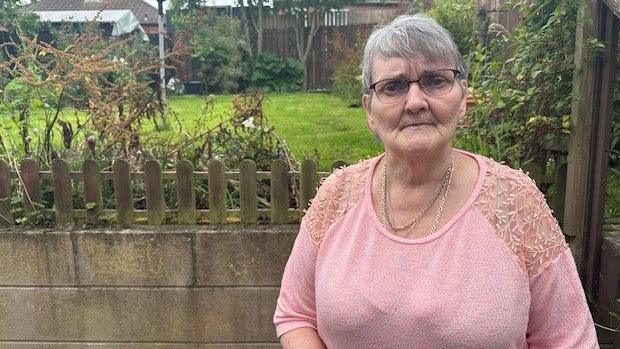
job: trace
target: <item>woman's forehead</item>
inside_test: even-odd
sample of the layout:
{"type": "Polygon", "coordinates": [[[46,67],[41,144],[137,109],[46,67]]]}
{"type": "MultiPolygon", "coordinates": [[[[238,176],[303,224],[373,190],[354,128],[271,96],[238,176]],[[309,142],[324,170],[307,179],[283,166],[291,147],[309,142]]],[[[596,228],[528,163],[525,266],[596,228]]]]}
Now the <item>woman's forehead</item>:
{"type": "Polygon", "coordinates": [[[371,71],[373,80],[376,81],[394,76],[415,76],[425,73],[423,72],[433,71],[439,69],[454,69],[453,64],[437,61],[431,61],[420,58],[416,58],[408,59],[400,57],[386,57],[377,56],[372,61],[371,71]]]}

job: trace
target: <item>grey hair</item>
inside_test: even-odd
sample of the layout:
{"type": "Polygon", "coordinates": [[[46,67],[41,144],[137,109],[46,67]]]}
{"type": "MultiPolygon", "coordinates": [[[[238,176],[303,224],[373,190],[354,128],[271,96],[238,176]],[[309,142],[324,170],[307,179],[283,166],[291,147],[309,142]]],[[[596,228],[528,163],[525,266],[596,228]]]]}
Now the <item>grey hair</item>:
{"type": "Polygon", "coordinates": [[[441,62],[449,64],[454,64],[455,68],[461,72],[461,78],[466,79],[467,73],[463,58],[450,33],[433,19],[424,15],[417,14],[399,16],[387,25],[378,27],[374,29],[366,43],[361,67],[363,88],[366,94],[371,84],[372,60],[377,57],[385,58],[402,58],[411,60],[415,59],[424,62],[441,62]]]}

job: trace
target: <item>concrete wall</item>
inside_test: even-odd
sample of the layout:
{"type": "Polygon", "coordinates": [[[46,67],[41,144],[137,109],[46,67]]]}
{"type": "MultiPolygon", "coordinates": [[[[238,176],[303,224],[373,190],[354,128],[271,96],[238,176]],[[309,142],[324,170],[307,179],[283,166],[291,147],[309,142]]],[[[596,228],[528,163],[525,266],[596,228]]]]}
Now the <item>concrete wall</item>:
{"type": "Polygon", "coordinates": [[[51,231],[38,230],[34,231],[12,230],[0,232],[0,348],[69,348],[94,347],[119,348],[209,348],[245,349],[250,348],[279,348],[272,321],[282,273],[299,226],[245,228],[232,226],[218,229],[169,227],[158,229],[51,231]]]}

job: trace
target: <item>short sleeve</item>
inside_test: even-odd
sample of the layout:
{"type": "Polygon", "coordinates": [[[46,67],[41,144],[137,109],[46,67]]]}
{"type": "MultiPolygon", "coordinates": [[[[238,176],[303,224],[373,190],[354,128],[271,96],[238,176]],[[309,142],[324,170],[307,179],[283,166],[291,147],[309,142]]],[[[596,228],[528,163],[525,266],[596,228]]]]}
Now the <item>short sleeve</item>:
{"type": "Polygon", "coordinates": [[[511,169],[505,166],[489,161],[487,178],[484,185],[484,189],[477,201],[477,205],[495,229],[497,235],[515,255],[529,279],[530,305],[527,332],[528,348],[598,348],[594,325],[569,247],[554,216],[545,199],[533,180],[521,171],[511,169]]]}
{"type": "Polygon", "coordinates": [[[300,229],[284,271],[279,295],[273,321],[276,328],[276,332],[278,337],[292,330],[303,327],[310,327],[317,330],[315,296],[315,268],[317,248],[314,244],[308,231],[305,221],[302,221],[300,229]]]}
{"type": "Polygon", "coordinates": [[[558,224],[542,193],[538,189],[533,181],[527,178],[517,198],[516,209],[521,210],[519,226],[522,233],[522,245],[521,252],[525,267],[529,275],[529,279],[531,300],[527,333],[527,338],[530,348],[598,348],[597,340],[593,321],[571,252],[558,224]]]}
{"type": "Polygon", "coordinates": [[[592,318],[588,308],[584,292],[578,276],[574,261],[569,249],[565,249],[556,259],[543,270],[530,279],[530,286],[531,298],[527,336],[529,348],[599,348],[592,318]]]}

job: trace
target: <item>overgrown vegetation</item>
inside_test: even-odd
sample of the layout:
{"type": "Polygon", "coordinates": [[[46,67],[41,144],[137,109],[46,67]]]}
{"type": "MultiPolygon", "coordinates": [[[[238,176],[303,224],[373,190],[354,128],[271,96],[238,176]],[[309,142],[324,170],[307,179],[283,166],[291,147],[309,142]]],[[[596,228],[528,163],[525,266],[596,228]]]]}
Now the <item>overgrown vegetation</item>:
{"type": "Polygon", "coordinates": [[[252,73],[251,81],[250,85],[252,89],[259,89],[268,92],[292,92],[299,91],[303,88],[304,74],[302,65],[297,61],[289,58],[281,57],[271,54],[264,53],[257,57],[254,69],[252,73]]]}
{"type": "Polygon", "coordinates": [[[198,63],[203,83],[208,93],[228,93],[241,91],[246,87],[251,70],[250,47],[244,37],[240,20],[228,16],[218,15],[215,10],[204,8],[190,8],[173,12],[172,18],[176,29],[175,38],[175,45],[187,48],[192,58],[198,63]]]}
{"type": "Polygon", "coordinates": [[[333,94],[342,99],[348,106],[355,107],[361,106],[362,86],[362,81],[361,62],[363,53],[365,34],[358,32],[355,42],[350,45],[343,36],[336,37],[333,43],[335,55],[334,54],[335,68],[332,77],[332,90],[333,94]]]}
{"type": "MultiPolygon", "coordinates": [[[[236,98],[233,102],[233,114],[219,116],[221,121],[206,127],[206,121],[213,118],[211,100],[206,100],[201,120],[190,128],[184,126],[173,112],[165,117],[156,92],[153,76],[157,73],[158,63],[155,48],[141,41],[138,36],[110,42],[100,37],[95,23],[91,23],[83,32],[56,32],[52,42],[45,42],[16,31],[16,37],[1,46],[8,59],[0,64],[0,70],[10,79],[0,100],[0,119],[4,120],[4,130],[0,131],[0,158],[7,160],[15,171],[22,157],[32,157],[44,171],[50,169],[52,159],[63,158],[75,169],[80,168],[82,159],[91,158],[96,159],[101,170],[109,169],[116,159],[126,159],[134,171],[140,169],[145,160],[160,159],[164,168],[173,168],[177,159],[189,159],[199,169],[210,159],[217,158],[234,167],[244,158],[254,159],[260,170],[267,170],[271,159],[277,158],[289,160],[286,144],[277,138],[262,113],[262,96],[257,94],[236,98]],[[169,130],[174,122],[177,126],[174,137],[164,139],[158,136],[158,132],[144,132],[143,128],[158,131],[169,130]]],[[[32,223],[51,222],[50,217],[44,217],[45,210],[25,211],[22,203],[28,198],[18,191],[14,191],[13,212],[18,223],[32,223]]],[[[42,208],[50,208],[54,199],[50,183],[42,182],[42,208]]],[[[144,207],[144,185],[135,184],[136,208],[144,207]]],[[[83,209],[86,205],[76,186],[74,193],[74,207],[83,209]]],[[[198,185],[200,203],[206,203],[206,187],[198,185]]],[[[104,188],[110,200],[112,188],[108,183],[104,188]]],[[[173,58],[177,52],[169,52],[168,57],[173,58]]]]}
{"type": "Polygon", "coordinates": [[[478,45],[471,55],[469,84],[479,102],[470,113],[471,128],[463,135],[461,146],[504,161],[516,167],[522,167],[533,160],[544,168],[548,159],[553,158],[554,151],[550,149],[558,145],[569,134],[573,65],[573,59],[577,14],[579,0],[558,1],[550,0],[538,0],[530,4],[518,6],[525,17],[512,33],[500,32],[486,47],[478,45]]]}
{"type": "Polygon", "coordinates": [[[451,33],[461,53],[467,57],[471,51],[475,50],[478,43],[477,28],[477,7],[478,2],[470,0],[434,0],[432,8],[426,13],[434,19],[451,33]]]}

